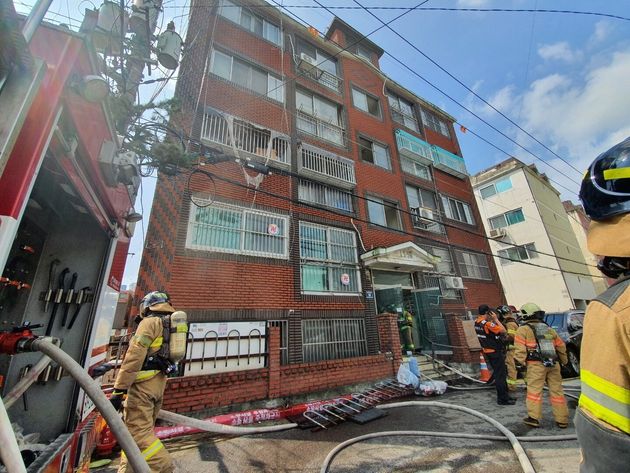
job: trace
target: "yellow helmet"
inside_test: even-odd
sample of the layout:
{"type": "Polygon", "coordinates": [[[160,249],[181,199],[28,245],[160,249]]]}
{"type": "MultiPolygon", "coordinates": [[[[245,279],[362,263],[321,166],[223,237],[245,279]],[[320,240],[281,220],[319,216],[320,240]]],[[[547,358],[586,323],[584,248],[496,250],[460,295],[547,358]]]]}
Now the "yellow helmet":
{"type": "Polygon", "coordinates": [[[526,320],[538,317],[544,315],[544,311],[536,304],[532,302],[528,302],[521,307],[522,318],[526,320]]]}

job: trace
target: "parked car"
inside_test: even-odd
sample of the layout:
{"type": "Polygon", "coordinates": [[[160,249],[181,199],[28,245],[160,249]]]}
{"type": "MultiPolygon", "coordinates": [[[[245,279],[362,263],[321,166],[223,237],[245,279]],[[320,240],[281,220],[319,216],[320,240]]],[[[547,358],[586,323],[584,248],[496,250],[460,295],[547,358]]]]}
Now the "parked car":
{"type": "Polygon", "coordinates": [[[544,318],[545,322],[556,330],[558,334],[566,344],[569,363],[567,367],[563,369],[563,375],[570,377],[574,377],[579,376],[580,368],[580,353],[584,315],[584,311],[578,310],[569,310],[562,312],[547,313],[544,318]]]}

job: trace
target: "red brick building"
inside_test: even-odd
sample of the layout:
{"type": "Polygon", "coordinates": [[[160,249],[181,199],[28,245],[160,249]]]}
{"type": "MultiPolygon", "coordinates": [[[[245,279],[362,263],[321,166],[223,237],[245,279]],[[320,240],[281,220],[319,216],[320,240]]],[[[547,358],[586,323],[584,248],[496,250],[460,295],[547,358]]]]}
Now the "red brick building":
{"type": "MultiPolygon", "coordinates": [[[[503,294],[485,238],[451,116],[386,76],[378,67],[382,49],[336,18],[323,38],[260,1],[221,1],[214,7],[193,0],[187,42],[176,91],[183,108],[177,124],[205,145],[233,157],[230,162],[204,166],[216,179],[197,174],[159,177],[138,284],[140,292],[164,287],[178,308],[186,311],[193,325],[186,375],[215,376],[217,372],[264,367],[265,337],[271,332],[278,335],[283,375],[304,376],[290,369],[309,370],[310,386],[295,388],[287,377],[278,388],[261,389],[247,397],[281,396],[393,374],[400,356],[384,334],[391,332],[391,318],[376,318],[387,308],[410,308],[415,316],[415,346],[429,348],[432,341],[445,345],[464,345],[463,332],[452,329],[444,314],[467,314],[481,303],[502,304],[503,294]],[[270,167],[271,175],[259,175],[235,161],[255,161],[270,167]],[[328,377],[351,358],[344,379],[328,377]]],[[[226,398],[205,406],[234,401],[226,398]]]]}

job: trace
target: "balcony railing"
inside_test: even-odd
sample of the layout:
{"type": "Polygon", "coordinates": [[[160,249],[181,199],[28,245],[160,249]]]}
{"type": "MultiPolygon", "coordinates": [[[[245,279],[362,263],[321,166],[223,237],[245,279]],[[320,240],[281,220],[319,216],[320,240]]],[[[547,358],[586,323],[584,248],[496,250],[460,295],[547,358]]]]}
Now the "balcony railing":
{"type": "Polygon", "coordinates": [[[438,169],[456,176],[462,178],[468,175],[463,158],[447,151],[438,146],[430,144],[402,130],[397,129],[396,134],[397,146],[400,154],[423,164],[432,164],[438,169]]]}
{"type": "Polygon", "coordinates": [[[325,121],[297,109],[297,128],[302,131],[340,145],[345,144],[345,130],[341,127],[325,121]]]}
{"type": "Polygon", "coordinates": [[[435,233],[444,234],[445,232],[444,226],[437,222],[441,221],[441,217],[438,211],[433,209],[425,208],[419,207],[421,208],[410,208],[410,210],[414,227],[416,228],[435,233]]]}
{"type": "Polygon", "coordinates": [[[307,144],[302,144],[300,151],[300,159],[299,164],[300,172],[306,175],[310,175],[316,179],[323,180],[342,187],[349,188],[353,187],[356,183],[354,164],[352,160],[335,155],[335,154],[307,144]]]}
{"type": "Polygon", "coordinates": [[[303,75],[312,79],[336,92],[341,92],[342,78],[339,77],[329,72],[319,68],[315,65],[303,59],[298,59],[298,66],[303,75]]]}
{"type": "Polygon", "coordinates": [[[272,130],[262,127],[227,114],[212,110],[204,115],[200,139],[223,145],[237,151],[248,153],[257,157],[290,165],[291,152],[290,137],[272,130]]]}

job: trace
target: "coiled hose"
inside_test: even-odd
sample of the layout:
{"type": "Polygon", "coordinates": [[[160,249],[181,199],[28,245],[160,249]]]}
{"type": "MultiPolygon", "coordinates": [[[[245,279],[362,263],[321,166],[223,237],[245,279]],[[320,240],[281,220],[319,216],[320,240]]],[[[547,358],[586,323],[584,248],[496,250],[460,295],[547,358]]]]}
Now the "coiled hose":
{"type": "MultiPolygon", "coordinates": [[[[511,444],[524,473],[536,473],[534,468],[529,458],[515,435],[503,425],[494,419],[480,412],[463,406],[435,401],[408,401],[379,406],[379,409],[389,409],[401,407],[419,406],[426,407],[438,407],[457,410],[467,413],[482,419],[489,423],[499,430],[511,444]]],[[[327,473],[332,460],[341,450],[347,446],[367,438],[379,437],[380,433],[375,433],[349,440],[340,444],[331,451],[327,456],[321,468],[320,473],[327,473]]],[[[435,432],[439,437],[455,437],[459,435],[473,435],[467,434],[435,432]]]]}

